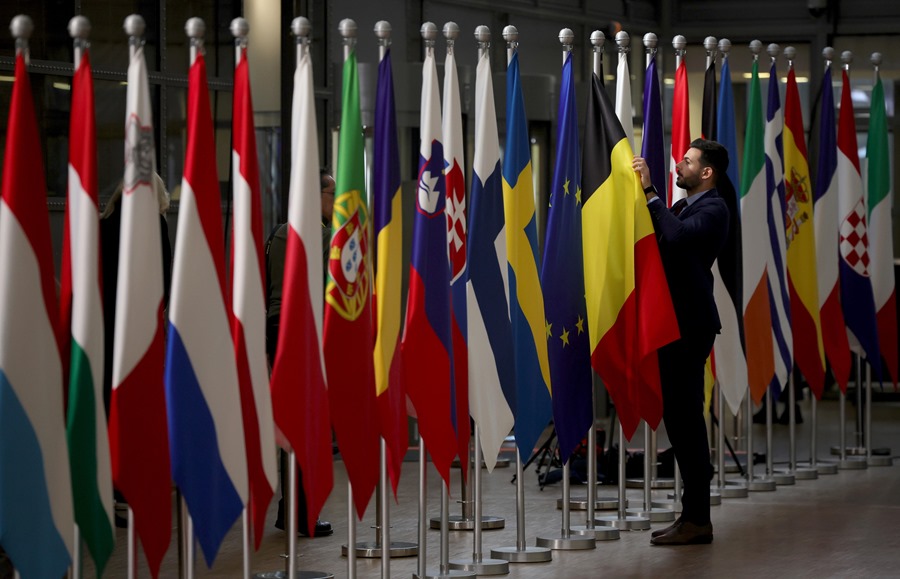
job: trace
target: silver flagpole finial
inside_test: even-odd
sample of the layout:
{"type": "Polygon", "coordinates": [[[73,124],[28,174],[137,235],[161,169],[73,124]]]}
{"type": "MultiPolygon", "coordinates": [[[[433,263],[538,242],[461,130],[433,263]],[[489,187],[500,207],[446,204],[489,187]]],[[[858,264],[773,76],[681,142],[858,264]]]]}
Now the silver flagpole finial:
{"type": "Polygon", "coordinates": [[[387,20],[380,20],[375,25],[374,30],[377,40],[379,56],[379,62],[384,59],[392,42],[392,26],[387,20]]]}
{"type": "Polygon", "coordinates": [[[848,71],[849,71],[851,65],[853,61],[853,52],[848,50],[841,53],[841,59],[843,64],[843,68],[848,71]]]}
{"type": "Polygon", "coordinates": [[[876,72],[882,63],[883,57],[882,53],[878,52],[873,52],[870,57],[870,62],[874,65],[876,72]]]}
{"type": "Polygon", "coordinates": [[[727,58],[732,47],[732,44],[730,40],[726,38],[724,38],[719,41],[718,46],[718,51],[723,54],[723,58],[727,58]]]}
{"type": "Polygon", "coordinates": [[[503,38],[507,41],[508,46],[512,48],[516,48],[518,44],[518,31],[516,27],[512,25],[507,25],[509,26],[504,27],[502,34],[503,38]]]}
{"type": "Polygon", "coordinates": [[[70,19],[68,26],[68,30],[72,39],[81,39],[85,40],[89,37],[91,29],[90,21],[85,17],[81,15],[77,15],[70,19]]]}
{"type": "Polygon", "coordinates": [[[459,26],[455,22],[451,21],[444,24],[442,31],[446,40],[447,54],[453,54],[456,40],[458,39],[460,32],[459,26]]]}
{"type": "Polygon", "coordinates": [[[658,37],[655,33],[649,32],[643,36],[643,43],[646,49],[651,49],[654,53],[657,49],[658,45],[658,37]]]}
{"type": "Polygon", "coordinates": [[[126,34],[130,37],[143,37],[145,30],[145,20],[141,15],[135,14],[131,14],[124,21],[123,28],[126,34]]]}
{"type": "Polygon", "coordinates": [[[762,51],[762,42],[758,40],[754,40],[750,42],[749,47],[750,50],[753,55],[754,60],[758,60],[758,58],[762,51]]]}
{"type": "Polygon", "coordinates": [[[833,47],[827,45],[822,51],[822,56],[825,61],[829,64],[834,60],[835,55],[835,51],[833,47]]]}
{"type": "Polygon", "coordinates": [[[793,67],[793,62],[796,56],[796,50],[793,46],[789,46],[784,49],[784,54],[788,61],[789,67],[793,67]]]}
{"type": "Polygon", "coordinates": [[[230,31],[236,39],[246,39],[249,33],[250,27],[248,21],[242,17],[237,17],[232,20],[230,26],[230,31]]]}
{"type": "Polygon", "coordinates": [[[342,37],[347,38],[355,38],[357,35],[357,26],[356,22],[352,19],[347,18],[340,21],[339,26],[339,31],[342,37]]]}
{"type": "Polygon", "coordinates": [[[564,28],[560,30],[558,37],[560,42],[563,46],[563,50],[567,52],[571,51],[573,49],[575,36],[573,31],[569,28],[564,28]]]}
{"type": "Polygon", "coordinates": [[[420,33],[424,41],[424,44],[426,51],[433,50],[438,36],[438,28],[434,23],[429,21],[422,24],[420,29],[420,33]]]}
{"type": "Polygon", "coordinates": [[[479,60],[489,50],[491,42],[491,32],[488,26],[484,25],[478,25],[475,30],[475,37],[478,48],[478,52],[479,60]]]}
{"type": "Polygon", "coordinates": [[[606,38],[604,33],[600,30],[596,30],[591,33],[590,40],[595,52],[603,52],[605,44],[606,38]]]}
{"type": "Polygon", "coordinates": [[[712,53],[717,50],[718,42],[715,36],[709,36],[704,39],[704,47],[708,53],[712,53]]]}
{"type": "Polygon", "coordinates": [[[14,17],[11,21],[9,27],[12,35],[15,39],[16,53],[24,53],[26,63],[30,61],[28,44],[33,31],[33,22],[29,16],[21,14],[14,17]]]}
{"type": "Polygon", "coordinates": [[[673,38],[672,45],[676,52],[681,51],[682,55],[685,50],[687,43],[686,38],[682,35],[677,35],[673,38]]]}
{"type": "Polygon", "coordinates": [[[312,29],[311,22],[303,16],[294,18],[291,24],[291,32],[299,39],[308,39],[312,29]]]}
{"type": "Polygon", "coordinates": [[[770,43],[767,48],[767,52],[772,59],[774,61],[780,53],[781,50],[779,45],[776,43],[770,43]]]}
{"type": "Polygon", "coordinates": [[[190,39],[190,63],[193,64],[198,55],[204,54],[204,46],[205,24],[203,20],[197,17],[192,17],[187,20],[185,24],[185,30],[186,34],[190,39]]]}
{"type": "Polygon", "coordinates": [[[615,37],[615,41],[618,47],[618,53],[625,53],[630,52],[630,38],[629,34],[625,31],[619,31],[615,37]]]}

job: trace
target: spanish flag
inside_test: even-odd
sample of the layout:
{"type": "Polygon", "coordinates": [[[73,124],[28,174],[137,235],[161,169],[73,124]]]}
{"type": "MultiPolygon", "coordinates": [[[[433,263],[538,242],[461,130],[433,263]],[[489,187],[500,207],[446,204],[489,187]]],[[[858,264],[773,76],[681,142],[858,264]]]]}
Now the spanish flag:
{"type": "Polygon", "coordinates": [[[616,406],[625,436],[630,440],[642,417],[654,429],[662,417],[662,399],[656,350],[679,338],[678,327],[650,217],[639,181],[631,167],[633,152],[600,80],[593,74],[586,124],[582,186],[583,255],[585,274],[585,287],[592,366],[604,382],[616,406]]]}

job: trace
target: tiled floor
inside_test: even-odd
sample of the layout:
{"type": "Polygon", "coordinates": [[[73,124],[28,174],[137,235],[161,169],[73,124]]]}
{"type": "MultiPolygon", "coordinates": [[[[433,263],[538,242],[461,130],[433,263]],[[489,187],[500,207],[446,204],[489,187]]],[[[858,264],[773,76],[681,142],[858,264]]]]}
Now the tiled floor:
{"type": "MultiPolygon", "coordinates": [[[[652,547],[648,531],[623,532],[619,541],[597,542],[596,549],[584,551],[554,551],[552,563],[510,564],[510,578],[652,577],[900,577],[900,466],[852,471],[848,470],[766,493],[752,493],[748,498],[726,499],[712,510],[716,541],[710,546],[652,547]]],[[[321,517],[332,522],[337,532],[331,537],[299,540],[300,569],[329,571],[336,577],[348,577],[347,560],[341,556],[341,545],[347,543],[347,485],[343,463],[335,462],[335,487],[321,517]]],[[[484,514],[505,517],[506,527],[483,533],[483,554],[489,558],[491,548],[516,545],[514,467],[484,473],[484,514]]],[[[534,545],[536,536],[556,536],[561,530],[561,512],[555,508],[562,489],[559,483],[540,490],[533,467],[525,471],[527,545],[534,545]]],[[[416,463],[405,463],[397,503],[391,504],[392,540],[413,542],[417,541],[418,472],[416,463]]],[[[873,414],[873,447],[888,447],[900,455],[900,402],[877,402],[873,414]]],[[[226,538],[212,570],[208,570],[197,550],[196,577],[241,577],[240,527],[236,527],[226,538]]],[[[273,528],[274,505],[260,550],[253,554],[251,567],[254,573],[284,569],[285,534],[273,528]]],[[[829,447],[838,443],[836,400],[819,403],[819,456],[826,459],[829,447]]],[[[450,532],[449,559],[472,559],[473,532],[450,532]]],[[[125,577],[125,532],[120,530],[115,555],[108,568],[107,577],[125,577]]],[[[809,458],[809,401],[800,403],[806,422],[798,427],[798,458],[809,458]]],[[[440,533],[429,529],[426,561],[429,572],[438,570],[440,533]]],[[[787,426],[775,425],[775,459],[779,464],[787,461],[788,445],[787,426]]],[[[417,568],[415,557],[391,560],[390,577],[410,577],[417,568]]],[[[429,517],[438,515],[440,486],[429,464],[429,517]]],[[[379,559],[358,559],[357,578],[381,577],[379,559]]],[[[178,576],[176,536],[173,529],[173,541],[163,565],[162,577],[178,576]]],[[[358,540],[373,541],[374,499],[358,529],[358,540]]],[[[451,514],[458,514],[459,470],[453,469],[451,514]]],[[[755,426],[754,449],[762,452],[765,441],[764,426],[755,426]]],[[[583,512],[572,512],[572,524],[584,524],[583,512]]],[[[641,499],[642,491],[628,489],[629,498],[641,499]]],[[[603,495],[615,494],[615,486],[599,488],[603,495]]],[[[628,448],[643,448],[639,434],[628,448]]],[[[572,495],[584,495],[584,487],[575,487],[572,495]]],[[[143,560],[139,576],[149,576],[143,560]]],[[[848,422],[854,415],[854,407],[848,404],[848,422]]],[[[662,433],[659,446],[668,446],[662,433]]],[[[848,442],[852,440],[852,428],[848,426],[848,442]]]]}

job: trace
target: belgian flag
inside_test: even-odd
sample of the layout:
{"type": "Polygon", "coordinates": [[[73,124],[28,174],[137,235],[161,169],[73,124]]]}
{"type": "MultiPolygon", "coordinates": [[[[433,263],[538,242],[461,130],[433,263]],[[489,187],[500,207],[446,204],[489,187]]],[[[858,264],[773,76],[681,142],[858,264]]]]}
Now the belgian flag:
{"type": "Polygon", "coordinates": [[[662,399],[656,350],[679,338],[678,327],[651,220],[639,179],[632,169],[633,151],[598,76],[594,75],[587,113],[582,181],[583,201],[582,212],[585,285],[592,366],[604,382],[616,406],[626,438],[630,439],[642,418],[655,429],[662,417],[662,399]]]}

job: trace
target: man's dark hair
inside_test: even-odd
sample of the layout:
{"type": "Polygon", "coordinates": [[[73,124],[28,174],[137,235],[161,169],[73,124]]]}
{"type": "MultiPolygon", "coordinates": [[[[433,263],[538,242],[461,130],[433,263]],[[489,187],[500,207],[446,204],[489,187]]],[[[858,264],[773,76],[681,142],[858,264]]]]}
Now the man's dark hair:
{"type": "Polygon", "coordinates": [[[700,163],[704,166],[710,167],[714,170],[717,180],[726,173],[729,163],[729,158],[727,149],[721,144],[715,141],[704,139],[696,139],[690,143],[690,147],[695,148],[701,151],[700,163]]]}

